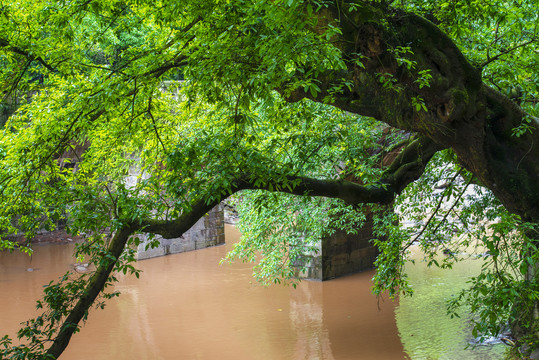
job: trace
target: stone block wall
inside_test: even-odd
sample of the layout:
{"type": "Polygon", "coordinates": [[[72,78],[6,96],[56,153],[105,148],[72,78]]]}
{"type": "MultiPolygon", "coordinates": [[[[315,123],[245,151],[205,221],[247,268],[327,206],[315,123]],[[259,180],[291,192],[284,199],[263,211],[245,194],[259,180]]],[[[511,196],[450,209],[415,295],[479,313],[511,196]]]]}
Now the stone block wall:
{"type": "Polygon", "coordinates": [[[150,247],[146,248],[149,242],[147,234],[138,235],[142,242],[138,245],[136,258],[139,260],[200,249],[223,244],[225,243],[224,228],[224,217],[223,206],[219,204],[211,210],[181,237],[172,239],[165,239],[160,236],[155,237],[159,240],[159,245],[155,248],[150,247]]]}
{"type": "MultiPolygon", "coordinates": [[[[373,234],[373,220],[371,214],[367,214],[367,219],[357,234],[348,234],[344,231],[338,230],[330,236],[322,240],[317,253],[307,253],[300,259],[296,259],[295,265],[305,268],[303,272],[296,272],[297,277],[320,280],[326,280],[373,268],[376,259],[379,253],[376,247],[372,244],[373,234]]],[[[382,159],[381,168],[390,166],[405,145],[394,148],[388,153],[383,151],[392,143],[392,135],[400,134],[401,138],[408,138],[412,135],[404,131],[395,132],[389,127],[383,130],[383,135],[379,142],[379,147],[374,147],[368,152],[372,155],[381,154],[382,159]]],[[[350,176],[344,179],[363,185],[362,179],[350,176]]],[[[394,211],[390,204],[385,211],[394,211]]]]}
{"type": "Polygon", "coordinates": [[[316,253],[306,253],[304,257],[296,260],[296,266],[304,266],[304,271],[295,273],[297,276],[303,278],[323,281],[373,268],[376,259],[379,253],[377,248],[373,245],[371,239],[374,239],[372,216],[368,216],[363,226],[358,230],[357,234],[348,234],[342,230],[338,230],[330,236],[322,240],[316,253]]]}
{"type": "Polygon", "coordinates": [[[374,263],[379,253],[377,248],[372,243],[373,236],[372,229],[372,219],[370,216],[363,226],[359,229],[357,234],[348,234],[342,230],[338,230],[328,238],[322,241],[322,280],[326,280],[353,273],[374,268],[374,263]]]}
{"type": "Polygon", "coordinates": [[[304,251],[302,256],[294,260],[293,265],[296,268],[295,275],[298,278],[314,280],[323,280],[323,257],[322,242],[313,245],[314,250],[310,251],[304,251]],[[300,267],[303,270],[299,271],[300,267]]]}

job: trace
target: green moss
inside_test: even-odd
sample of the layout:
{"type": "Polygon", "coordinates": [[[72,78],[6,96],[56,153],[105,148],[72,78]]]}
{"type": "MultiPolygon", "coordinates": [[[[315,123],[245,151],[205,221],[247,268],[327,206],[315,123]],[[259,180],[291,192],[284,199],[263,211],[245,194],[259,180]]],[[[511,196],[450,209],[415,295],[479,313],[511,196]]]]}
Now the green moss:
{"type": "Polygon", "coordinates": [[[468,93],[465,89],[461,88],[453,88],[450,90],[450,94],[451,98],[455,104],[455,105],[462,104],[467,104],[469,101],[469,97],[468,93]]]}
{"type": "Polygon", "coordinates": [[[448,79],[441,75],[440,73],[435,72],[430,74],[432,75],[432,76],[430,88],[434,89],[437,88],[445,88],[449,87],[449,83],[448,79]]]}
{"type": "Polygon", "coordinates": [[[362,3],[355,3],[354,6],[355,10],[353,18],[356,24],[365,23],[381,23],[380,19],[384,18],[383,14],[381,10],[369,5],[362,3]]]}

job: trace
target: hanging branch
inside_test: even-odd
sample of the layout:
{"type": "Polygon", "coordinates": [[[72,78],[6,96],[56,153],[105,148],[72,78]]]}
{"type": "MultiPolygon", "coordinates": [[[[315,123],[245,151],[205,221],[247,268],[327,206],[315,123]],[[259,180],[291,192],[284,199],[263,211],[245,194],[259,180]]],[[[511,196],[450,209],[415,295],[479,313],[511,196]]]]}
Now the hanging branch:
{"type": "MultiPolygon", "coordinates": [[[[456,179],[460,174],[462,170],[462,168],[460,168],[450,181],[449,185],[444,191],[444,192],[440,198],[435,209],[427,221],[425,225],[421,230],[414,238],[414,239],[407,244],[402,250],[403,253],[406,250],[414,243],[419,239],[429,226],[432,221],[437,214],[443,202],[446,193],[448,188],[453,184],[456,179]]],[[[454,203],[452,207],[451,208],[447,213],[445,217],[446,217],[454,206],[455,204],[454,203]]],[[[438,229],[439,225],[438,226],[434,232],[438,229]]],[[[459,198],[460,200],[460,195],[459,198]]]]}
{"type": "Polygon", "coordinates": [[[103,260],[95,272],[90,279],[87,286],[74,307],[70,309],[69,314],[65,319],[60,328],[60,331],[47,351],[45,356],[50,356],[54,359],[58,358],[66,348],[74,332],[78,329],[78,325],[82,319],[86,316],[89,309],[103,289],[120,256],[124,249],[128,239],[135,230],[134,226],[128,225],[123,228],[118,230],[112,239],[107,252],[107,256],[103,256],[103,260]]]}
{"type": "Polygon", "coordinates": [[[147,111],[152,121],[154,131],[158,140],[162,147],[164,152],[167,153],[166,147],[165,146],[158,132],[158,131],[154,117],[151,111],[151,107],[152,97],[149,97],[148,104],[148,109],[147,111]]]}

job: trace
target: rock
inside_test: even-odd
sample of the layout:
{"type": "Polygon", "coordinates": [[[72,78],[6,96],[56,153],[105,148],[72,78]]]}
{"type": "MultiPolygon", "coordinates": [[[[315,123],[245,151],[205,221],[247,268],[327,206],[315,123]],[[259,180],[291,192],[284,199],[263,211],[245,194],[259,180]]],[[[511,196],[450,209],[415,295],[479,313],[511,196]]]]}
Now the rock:
{"type": "Polygon", "coordinates": [[[82,263],[78,264],[74,264],[74,267],[75,271],[80,272],[87,272],[89,264],[87,263],[82,263]]]}
{"type": "Polygon", "coordinates": [[[444,182],[440,184],[435,186],[435,189],[443,189],[447,188],[450,184],[449,182],[444,182]]]}

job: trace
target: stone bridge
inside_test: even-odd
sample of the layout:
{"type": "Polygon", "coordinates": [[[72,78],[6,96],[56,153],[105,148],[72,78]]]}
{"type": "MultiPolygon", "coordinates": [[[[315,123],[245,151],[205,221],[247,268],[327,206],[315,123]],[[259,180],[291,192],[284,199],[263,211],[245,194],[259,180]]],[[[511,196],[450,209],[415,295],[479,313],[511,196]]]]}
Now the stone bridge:
{"type": "MultiPolygon", "coordinates": [[[[319,244],[317,253],[306,254],[303,258],[296,262],[296,266],[305,266],[305,272],[297,272],[297,276],[303,278],[323,281],[372,268],[378,252],[370,241],[373,237],[372,232],[372,219],[368,219],[357,234],[351,234],[338,230],[331,236],[325,239],[319,244]]],[[[137,249],[137,259],[139,260],[200,249],[225,244],[224,227],[225,223],[224,214],[224,206],[220,204],[214,208],[181,237],[173,239],[164,239],[158,236],[159,245],[153,249],[149,245],[150,241],[145,234],[138,237],[142,240],[137,249]]]]}

